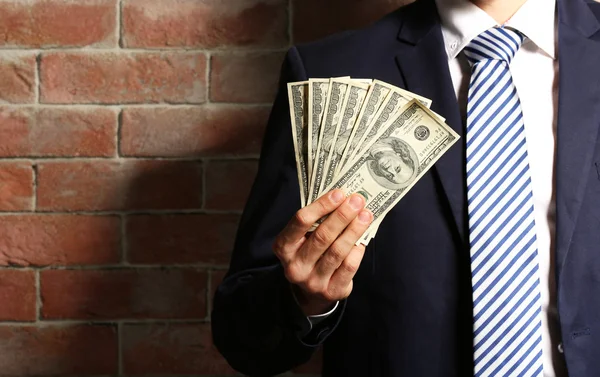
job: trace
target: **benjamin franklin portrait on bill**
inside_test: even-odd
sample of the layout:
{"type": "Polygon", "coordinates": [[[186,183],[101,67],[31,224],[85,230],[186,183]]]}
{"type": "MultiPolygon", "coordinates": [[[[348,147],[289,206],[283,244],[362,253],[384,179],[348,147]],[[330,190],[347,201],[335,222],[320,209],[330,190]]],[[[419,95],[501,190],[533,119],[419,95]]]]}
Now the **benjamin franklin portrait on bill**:
{"type": "Polygon", "coordinates": [[[368,170],[375,181],[384,187],[391,190],[398,190],[409,186],[418,174],[418,166],[416,152],[406,143],[399,138],[389,137],[381,140],[375,143],[369,150],[369,154],[368,170]]]}

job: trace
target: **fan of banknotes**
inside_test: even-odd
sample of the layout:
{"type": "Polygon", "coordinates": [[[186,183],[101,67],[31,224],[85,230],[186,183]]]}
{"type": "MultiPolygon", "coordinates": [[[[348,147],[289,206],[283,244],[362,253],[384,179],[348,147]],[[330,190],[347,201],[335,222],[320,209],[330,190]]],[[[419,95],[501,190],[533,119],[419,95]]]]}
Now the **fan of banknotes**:
{"type": "Polygon", "coordinates": [[[333,189],[341,189],[347,195],[359,192],[366,200],[366,206],[374,215],[373,222],[358,243],[366,245],[375,237],[378,228],[385,216],[444,153],[458,140],[459,136],[446,124],[444,119],[430,110],[431,100],[378,80],[353,79],[349,77],[343,77],[288,83],[288,91],[292,131],[302,206],[306,206],[333,189]]]}

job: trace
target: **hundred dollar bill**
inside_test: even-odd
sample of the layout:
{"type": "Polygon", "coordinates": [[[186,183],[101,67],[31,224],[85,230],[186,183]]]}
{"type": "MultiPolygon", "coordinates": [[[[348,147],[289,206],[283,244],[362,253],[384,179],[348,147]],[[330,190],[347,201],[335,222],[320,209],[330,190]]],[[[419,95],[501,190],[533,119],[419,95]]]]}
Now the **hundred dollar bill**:
{"type": "Polygon", "coordinates": [[[363,133],[365,132],[371,120],[392,90],[392,85],[375,80],[371,86],[368,93],[363,107],[358,117],[356,125],[354,126],[348,142],[343,153],[341,165],[345,165],[353,154],[363,133]]]}
{"type": "Polygon", "coordinates": [[[376,235],[380,225],[383,219],[383,217],[371,224],[360,240],[355,244],[357,245],[362,244],[366,246],[370,243],[370,242],[376,235]]]}
{"type": "MultiPolygon", "coordinates": [[[[393,121],[394,117],[401,108],[409,102],[409,99],[418,99],[425,107],[430,108],[432,101],[426,98],[407,91],[400,88],[395,88],[393,92],[388,97],[386,101],[381,107],[368,129],[362,140],[358,145],[368,145],[371,141],[379,132],[382,128],[385,129],[389,122],[393,121]]],[[[375,236],[383,219],[381,218],[371,224],[359,242],[367,246],[375,236]]],[[[445,122],[445,118],[436,113],[431,111],[440,121],[445,122]]],[[[355,156],[364,154],[364,147],[360,152],[356,153],[355,156]]]]}
{"type": "MultiPolygon", "coordinates": [[[[309,79],[308,90],[308,123],[307,121],[308,135],[307,145],[308,151],[308,158],[307,162],[309,183],[310,181],[311,183],[313,174],[312,172],[317,152],[318,140],[320,132],[320,126],[326,103],[330,79],[309,79]]],[[[311,203],[307,200],[307,204],[311,203]]]]}
{"type": "Polygon", "coordinates": [[[391,93],[388,96],[383,104],[378,111],[357,143],[357,146],[354,151],[353,155],[349,156],[348,161],[352,161],[358,156],[362,154],[365,145],[369,145],[373,138],[394,119],[394,117],[401,108],[413,99],[417,100],[427,108],[431,106],[432,101],[426,98],[397,87],[392,87],[391,93]]]}
{"type": "Polygon", "coordinates": [[[335,176],[340,171],[342,156],[349,139],[355,123],[363,104],[369,89],[369,85],[353,81],[348,87],[346,99],[342,106],[341,119],[338,124],[333,141],[333,150],[329,157],[329,161],[327,161],[325,170],[326,176],[323,184],[326,187],[330,185],[335,176]]]}
{"type": "MultiPolygon", "coordinates": [[[[320,127],[322,123],[323,116],[326,103],[330,80],[329,78],[325,79],[309,79],[308,100],[308,125],[307,123],[309,137],[307,147],[309,152],[307,161],[308,173],[309,182],[312,177],[312,172],[317,151],[318,141],[320,133],[320,127]]],[[[338,77],[335,79],[345,79],[349,80],[350,76],[346,76],[342,77],[338,77]]]]}
{"type": "Polygon", "coordinates": [[[359,193],[366,198],[366,206],[373,214],[375,224],[387,214],[398,202],[452,145],[458,140],[459,136],[428,109],[417,101],[413,100],[400,110],[394,121],[373,140],[363,155],[344,168],[333,184],[328,187],[326,191],[341,189],[348,195],[355,193],[359,193]]]}
{"type": "Polygon", "coordinates": [[[308,205],[320,196],[326,174],[325,169],[326,162],[329,158],[333,145],[336,129],[342,114],[342,105],[345,101],[347,89],[350,82],[345,79],[331,79],[329,87],[325,109],[320,131],[311,180],[309,188],[309,196],[308,205]]]}
{"type": "Polygon", "coordinates": [[[373,80],[374,79],[367,79],[353,78],[350,80],[354,83],[358,83],[367,84],[369,85],[372,84],[373,80]]]}
{"type": "Polygon", "coordinates": [[[288,83],[288,91],[291,120],[292,134],[296,163],[302,207],[306,206],[306,199],[308,195],[308,179],[306,162],[308,157],[307,140],[307,130],[308,107],[307,109],[308,100],[307,96],[308,92],[308,81],[302,82],[288,83]]]}
{"type": "Polygon", "coordinates": [[[365,246],[368,246],[370,242],[370,241],[375,237],[371,235],[372,233],[369,228],[363,235],[355,244],[357,246],[361,244],[365,246]]]}

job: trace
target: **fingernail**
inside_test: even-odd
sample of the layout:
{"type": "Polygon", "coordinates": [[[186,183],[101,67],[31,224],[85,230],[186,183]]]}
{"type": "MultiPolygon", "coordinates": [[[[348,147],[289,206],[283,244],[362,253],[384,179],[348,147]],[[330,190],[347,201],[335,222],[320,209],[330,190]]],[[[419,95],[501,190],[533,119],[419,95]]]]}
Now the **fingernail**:
{"type": "Polygon", "coordinates": [[[340,203],[344,198],[344,196],[341,190],[336,190],[332,192],[331,196],[331,200],[335,203],[340,203]]]}
{"type": "Polygon", "coordinates": [[[360,221],[365,224],[370,223],[371,221],[371,214],[369,211],[365,210],[364,210],[360,212],[358,216],[360,221]]]}
{"type": "Polygon", "coordinates": [[[355,194],[350,198],[350,206],[355,210],[359,210],[363,208],[364,206],[364,200],[362,196],[355,194]]]}

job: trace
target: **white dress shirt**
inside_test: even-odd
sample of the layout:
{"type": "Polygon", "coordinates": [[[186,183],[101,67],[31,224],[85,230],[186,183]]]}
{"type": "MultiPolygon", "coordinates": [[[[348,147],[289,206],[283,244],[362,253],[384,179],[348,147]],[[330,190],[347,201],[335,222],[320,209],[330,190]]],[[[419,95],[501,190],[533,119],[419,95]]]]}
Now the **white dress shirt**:
{"type": "MultiPolygon", "coordinates": [[[[541,285],[543,363],[545,377],[566,377],[564,366],[556,305],[556,293],[554,277],[555,192],[553,181],[558,90],[557,29],[556,0],[528,0],[504,26],[516,29],[527,37],[510,64],[510,68],[520,101],[523,114],[532,182],[541,285]]],[[[471,69],[462,51],[470,41],[483,32],[498,25],[492,17],[468,0],[436,0],[442,24],[442,31],[449,62],[449,69],[464,120],[466,111],[471,69]]]]}
{"type": "MultiPolygon", "coordinates": [[[[557,28],[556,0],[528,0],[504,26],[511,27],[523,33],[527,38],[511,62],[510,68],[521,103],[524,121],[532,183],[540,271],[542,316],[542,336],[544,377],[567,377],[562,350],[556,303],[556,292],[554,276],[555,190],[553,181],[554,175],[555,146],[558,94],[557,28]]],[[[442,31],[452,80],[464,122],[466,111],[471,69],[462,51],[480,33],[499,25],[492,17],[468,0],[436,0],[442,24],[442,31]]],[[[338,305],[332,311],[321,315],[307,317],[313,326],[333,313],[338,305]]]]}

